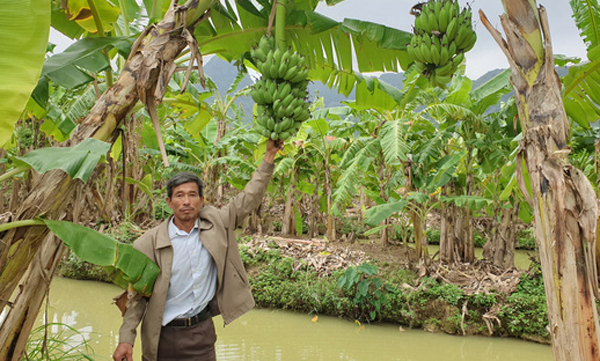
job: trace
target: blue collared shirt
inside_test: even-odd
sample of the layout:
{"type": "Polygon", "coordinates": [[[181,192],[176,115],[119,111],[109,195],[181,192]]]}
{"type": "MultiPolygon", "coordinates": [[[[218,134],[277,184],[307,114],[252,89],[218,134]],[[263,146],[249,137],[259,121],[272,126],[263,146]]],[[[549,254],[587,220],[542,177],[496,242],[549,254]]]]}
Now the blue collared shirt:
{"type": "Polygon", "coordinates": [[[193,316],[203,310],[214,296],[217,288],[217,272],[215,264],[209,252],[203,245],[199,237],[199,231],[198,220],[189,234],[177,228],[171,218],[168,227],[169,235],[173,249],[173,262],[169,287],[162,322],[163,327],[175,318],[185,318],[193,316]]]}

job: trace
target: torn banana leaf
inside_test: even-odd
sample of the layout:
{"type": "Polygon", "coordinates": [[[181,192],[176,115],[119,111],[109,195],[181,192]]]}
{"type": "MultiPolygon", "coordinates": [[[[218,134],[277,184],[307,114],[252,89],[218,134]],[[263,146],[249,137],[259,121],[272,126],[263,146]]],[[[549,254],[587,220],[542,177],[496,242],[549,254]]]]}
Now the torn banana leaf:
{"type": "Polygon", "coordinates": [[[112,238],[89,228],[70,222],[64,221],[44,220],[49,229],[58,237],[80,258],[87,262],[104,267],[112,277],[113,283],[122,288],[127,289],[129,285],[142,295],[147,297],[152,294],[154,283],[161,269],[143,253],[133,248],[133,245],[119,242],[112,238]]]}

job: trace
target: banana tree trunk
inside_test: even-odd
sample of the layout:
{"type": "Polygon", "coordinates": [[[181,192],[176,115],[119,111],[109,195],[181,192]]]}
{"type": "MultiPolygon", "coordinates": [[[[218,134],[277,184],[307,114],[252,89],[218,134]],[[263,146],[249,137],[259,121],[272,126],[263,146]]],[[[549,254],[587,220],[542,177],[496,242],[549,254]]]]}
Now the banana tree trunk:
{"type": "MultiPolygon", "coordinates": [[[[546,294],[550,333],[555,359],[559,361],[591,361],[600,359],[600,327],[596,308],[597,280],[595,252],[595,232],[597,209],[594,191],[589,181],[582,172],[569,164],[567,139],[569,132],[569,124],[562,101],[560,80],[555,70],[547,17],[544,7],[537,8],[533,0],[503,0],[507,13],[499,16],[506,35],[506,41],[480,10],[480,18],[508,59],[512,71],[511,80],[515,93],[523,135],[519,160],[525,162],[531,184],[531,195],[527,190],[523,174],[518,174],[520,186],[534,212],[534,232],[539,251],[546,294]]],[[[521,166],[517,164],[517,173],[521,170],[521,166]]]]}
{"type": "Polygon", "coordinates": [[[287,235],[293,235],[295,230],[295,189],[296,169],[292,169],[292,174],[286,195],[286,200],[284,208],[284,213],[282,223],[282,234],[287,235]]]}
{"type": "MultiPolygon", "coordinates": [[[[181,6],[174,5],[167,13],[163,21],[147,29],[134,44],[129,57],[118,80],[96,103],[84,121],[78,127],[73,134],[68,145],[75,145],[90,137],[111,142],[116,136],[116,130],[124,120],[126,115],[141,98],[147,105],[160,100],[164,94],[165,87],[175,70],[174,60],[188,44],[193,28],[210,13],[208,11],[217,0],[191,1],[181,6]]],[[[49,232],[47,228],[38,226],[16,228],[7,232],[0,243],[0,309],[10,312],[0,327],[0,333],[18,329],[2,339],[1,351],[13,359],[20,359],[22,350],[14,347],[15,343],[30,332],[32,323],[28,320],[36,317],[39,310],[34,304],[25,307],[19,302],[26,302],[26,298],[22,297],[7,310],[9,300],[32,261],[47,238],[49,232]],[[19,328],[7,320],[14,320],[24,326],[19,328]]],[[[31,191],[15,214],[15,220],[31,219],[42,215],[50,219],[59,220],[63,218],[74,195],[80,192],[84,186],[80,180],[71,180],[63,171],[50,171],[38,177],[32,186],[31,191]]],[[[39,287],[37,291],[44,299],[44,287],[39,287]]]]}
{"type": "Polygon", "coordinates": [[[329,166],[325,166],[325,190],[327,201],[327,227],[326,236],[329,241],[335,241],[337,236],[336,231],[335,216],[332,214],[333,194],[331,176],[331,172],[329,166]]]}
{"type": "MultiPolygon", "coordinates": [[[[441,208],[440,247],[440,261],[444,264],[449,264],[462,261],[462,248],[463,244],[460,237],[461,235],[462,220],[460,209],[455,205],[451,203],[442,203],[441,208]]],[[[450,195],[455,194],[455,188],[450,184],[445,186],[444,187],[444,194],[450,195]]]]}
{"type": "Polygon", "coordinates": [[[490,238],[483,248],[483,257],[491,262],[496,266],[503,268],[510,268],[514,266],[515,246],[515,231],[514,226],[518,210],[518,202],[516,202],[512,208],[503,208],[496,210],[494,220],[493,230],[490,238]]]}

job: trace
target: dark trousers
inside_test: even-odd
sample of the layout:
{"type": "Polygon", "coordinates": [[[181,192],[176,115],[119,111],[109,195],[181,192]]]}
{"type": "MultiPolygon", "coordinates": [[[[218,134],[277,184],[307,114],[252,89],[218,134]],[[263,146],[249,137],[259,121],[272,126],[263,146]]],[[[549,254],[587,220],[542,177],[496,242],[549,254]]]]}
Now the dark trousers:
{"type": "Polygon", "coordinates": [[[158,361],[216,361],[216,354],[215,350],[216,334],[212,318],[210,318],[200,323],[190,327],[178,327],[166,326],[162,327],[161,332],[158,351],[158,361]]]}

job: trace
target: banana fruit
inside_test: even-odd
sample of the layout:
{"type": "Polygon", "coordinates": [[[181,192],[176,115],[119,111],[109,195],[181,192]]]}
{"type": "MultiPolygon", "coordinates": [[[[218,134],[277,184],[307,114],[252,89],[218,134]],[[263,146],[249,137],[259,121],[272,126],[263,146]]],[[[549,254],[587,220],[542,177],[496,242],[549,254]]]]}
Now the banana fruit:
{"type": "Polygon", "coordinates": [[[257,68],[262,74],[261,79],[256,82],[250,94],[256,103],[255,114],[254,130],[265,137],[275,140],[286,140],[298,131],[303,121],[310,119],[310,103],[308,99],[308,74],[309,70],[306,58],[296,51],[289,48],[285,50],[278,48],[273,37],[265,34],[249,52],[257,68]]]}
{"type": "Polygon", "coordinates": [[[450,82],[452,77],[464,60],[464,54],[473,48],[477,39],[472,23],[472,13],[469,6],[462,9],[456,0],[430,0],[412,8],[411,13],[415,15],[414,31],[410,42],[407,46],[407,53],[415,61],[415,69],[427,77],[434,86],[445,87],[450,82]]]}

